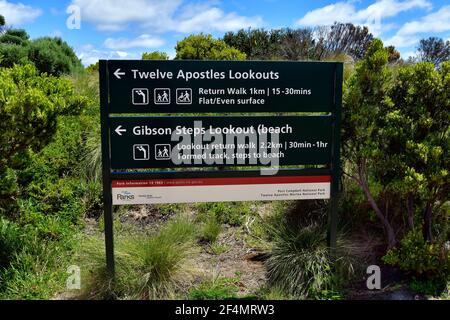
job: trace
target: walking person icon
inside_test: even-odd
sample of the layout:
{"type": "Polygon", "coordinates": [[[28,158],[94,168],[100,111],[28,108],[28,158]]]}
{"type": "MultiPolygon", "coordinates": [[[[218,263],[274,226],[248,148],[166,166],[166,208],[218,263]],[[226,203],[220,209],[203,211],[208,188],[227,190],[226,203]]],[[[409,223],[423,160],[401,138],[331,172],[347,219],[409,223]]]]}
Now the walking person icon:
{"type": "Polygon", "coordinates": [[[170,99],[171,101],[170,94],[170,88],[155,88],[154,91],[154,103],[157,105],[165,105],[170,104],[170,99]]]}
{"type": "Polygon", "coordinates": [[[162,97],[162,101],[164,102],[168,102],[168,95],[166,91],[164,91],[162,97]]]}
{"type": "Polygon", "coordinates": [[[170,160],[171,158],[171,145],[169,144],[156,144],[155,147],[155,159],[158,160],[170,160]]]}

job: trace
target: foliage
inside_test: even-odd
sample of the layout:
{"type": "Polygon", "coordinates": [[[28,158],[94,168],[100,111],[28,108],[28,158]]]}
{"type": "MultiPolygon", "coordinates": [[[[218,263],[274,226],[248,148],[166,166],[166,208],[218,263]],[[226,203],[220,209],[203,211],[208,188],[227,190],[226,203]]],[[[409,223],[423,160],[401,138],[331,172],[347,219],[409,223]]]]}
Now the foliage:
{"type": "Polygon", "coordinates": [[[252,214],[252,211],[246,202],[233,202],[229,203],[219,202],[213,202],[211,203],[201,203],[197,205],[200,213],[207,216],[208,218],[208,214],[215,217],[219,223],[226,224],[233,226],[238,226],[242,224],[246,215],[252,214]]]}
{"type": "Polygon", "coordinates": [[[295,230],[295,228],[278,226],[274,228],[274,233],[273,248],[266,263],[269,284],[279,289],[285,294],[300,297],[314,296],[318,294],[323,290],[332,288],[333,284],[332,262],[329,256],[329,251],[325,244],[326,239],[324,234],[317,225],[312,225],[308,227],[295,230]]]}
{"type": "Polygon", "coordinates": [[[423,236],[421,230],[412,230],[402,239],[398,248],[392,249],[384,256],[383,260],[390,265],[395,265],[400,267],[400,269],[420,275],[421,274],[426,274],[435,277],[439,277],[450,274],[450,251],[443,246],[426,241],[423,236]]]}
{"type": "Polygon", "coordinates": [[[200,240],[205,241],[209,243],[214,243],[219,235],[222,229],[222,228],[221,224],[219,224],[216,217],[214,213],[208,215],[207,216],[201,228],[200,235],[200,240]]]}
{"type": "Polygon", "coordinates": [[[20,248],[22,241],[21,237],[22,237],[19,226],[1,217],[0,218],[0,268],[4,268],[8,266],[15,252],[20,248]]]}
{"type": "Polygon", "coordinates": [[[150,52],[144,52],[141,59],[144,60],[169,60],[169,57],[167,53],[159,51],[154,51],[150,52]]]}
{"type": "Polygon", "coordinates": [[[97,63],[90,64],[87,68],[86,66],[86,71],[89,73],[95,73],[99,71],[99,61],[95,62],[97,63]]]}
{"type": "Polygon", "coordinates": [[[445,61],[450,60],[450,40],[444,41],[443,39],[435,37],[428,37],[430,38],[420,40],[418,47],[419,59],[421,61],[434,63],[435,65],[439,65],[445,61]]]}
{"type": "Polygon", "coordinates": [[[214,39],[211,34],[206,35],[202,33],[198,35],[191,35],[178,42],[176,46],[176,59],[208,60],[245,60],[246,55],[238,50],[228,45],[222,40],[214,39]]]}
{"type": "Polygon", "coordinates": [[[44,37],[30,40],[27,32],[22,29],[7,29],[4,33],[0,34],[0,54],[4,57],[0,63],[0,67],[12,67],[16,64],[33,64],[40,73],[45,73],[58,76],[63,74],[67,74],[81,71],[83,68],[81,62],[78,58],[73,50],[66,42],[59,38],[44,37]]]}
{"type": "Polygon", "coordinates": [[[154,235],[140,235],[121,237],[116,240],[116,280],[114,284],[108,282],[105,269],[103,246],[101,242],[96,245],[91,239],[86,239],[86,251],[79,253],[78,261],[85,272],[85,285],[82,289],[85,298],[104,298],[113,294],[121,298],[158,299],[174,297],[174,292],[180,280],[176,275],[183,274],[183,264],[195,249],[194,244],[196,233],[196,227],[188,220],[182,217],[171,221],[154,235]],[[89,245],[90,241],[94,245],[89,245]]]}
{"type": "Polygon", "coordinates": [[[432,216],[447,201],[450,188],[450,159],[448,155],[450,151],[450,92],[447,88],[450,84],[450,62],[442,63],[440,70],[436,70],[432,63],[420,63],[400,68],[392,93],[393,106],[386,114],[383,135],[385,153],[389,152],[389,157],[382,157],[382,165],[377,171],[377,176],[379,180],[390,192],[399,194],[407,205],[409,215],[410,229],[414,228],[416,211],[422,212],[424,237],[428,240],[433,240],[432,216]]]}
{"type": "Polygon", "coordinates": [[[419,294],[423,294],[431,296],[438,296],[442,293],[445,294],[444,292],[446,288],[446,283],[440,279],[419,279],[415,277],[414,276],[409,285],[411,290],[419,294]]]}
{"type": "Polygon", "coordinates": [[[289,297],[298,298],[323,298],[337,295],[338,291],[345,280],[349,280],[353,276],[356,259],[353,259],[350,250],[341,235],[338,240],[338,250],[335,262],[330,255],[330,251],[327,245],[326,208],[323,202],[307,201],[298,202],[291,209],[286,212],[286,204],[279,206],[284,206],[284,210],[279,213],[270,220],[266,220],[266,228],[271,246],[267,254],[268,258],[265,262],[269,288],[289,297]]]}
{"type": "Polygon", "coordinates": [[[0,196],[0,208],[4,209],[6,204],[13,200],[13,195],[17,193],[17,180],[15,170],[22,168],[27,162],[31,152],[37,152],[50,142],[57,128],[57,115],[79,113],[85,104],[85,99],[74,94],[73,89],[67,80],[45,75],[39,75],[36,69],[29,65],[25,66],[18,66],[8,69],[0,69],[0,107],[1,111],[0,118],[0,127],[2,134],[0,138],[0,177],[3,187],[0,196]]]}
{"type": "Polygon", "coordinates": [[[335,23],[330,29],[324,41],[324,48],[328,54],[344,53],[350,56],[356,60],[362,59],[365,55],[374,38],[372,34],[369,31],[367,27],[356,26],[350,23],[335,23]]]}
{"type": "Polygon", "coordinates": [[[343,157],[350,163],[345,173],[356,181],[364,192],[372,208],[382,223],[386,234],[389,246],[393,247],[396,242],[395,232],[390,222],[387,218],[388,213],[382,211],[375,199],[369,183],[370,175],[374,167],[378,164],[375,159],[383,154],[382,145],[384,128],[382,122],[387,111],[392,105],[390,95],[393,77],[392,72],[387,66],[389,54],[380,40],[376,39],[372,43],[363,59],[356,65],[355,72],[346,83],[343,100],[343,116],[342,125],[343,157]]]}
{"type": "Polygon", "coordinates": [[[212,280],[203,282],[198,286],[190,290],[189,295],[189,299],[198,300],[219,300],[237,298],[237,294],[239,290],[237,283],[240,281],[239,277],[232,277],[234,278],[214,276],[212,280]]]}
{"type": "Polygon", "coordinates": [[[38,70],[45,73],[59,76],[60,75],[80,71],[83,69],[81,62],[71,47],[64,41],[60,38],[43,37],[32,41],[29,46],[29,51],[28,56],[30,61],[32,61],[38,70]]]}
{"type": "Polygon", "coordinates": [[[7,29],[0,37],[0,44],[7,45],[7,44],[18,45],[25,45],[27,44],[29,40],[29,36],[24,29],[7,29]]]}
{"type": "Polygon", "coordinates": [[[223,40],[230,46],[236,48],[247,55],[247,59],[254,60],[279,59],[288,60],[323,60],[335,56],[343,54],[357,60],[363,57],[373,39],[373,35],[368,31],[367,27],[361,27],[350,24],[336,23],[330,27],[303,28],[297,29],[275,29],[271,30],[257,29],[240,30],[236,32],[227,32],[224,36],[223,40]]]}

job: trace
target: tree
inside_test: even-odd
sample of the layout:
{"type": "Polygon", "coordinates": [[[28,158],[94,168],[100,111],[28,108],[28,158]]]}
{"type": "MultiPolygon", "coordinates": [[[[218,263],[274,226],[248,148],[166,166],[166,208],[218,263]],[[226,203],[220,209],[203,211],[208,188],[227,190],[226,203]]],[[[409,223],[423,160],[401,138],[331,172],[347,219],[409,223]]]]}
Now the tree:
{"type": "Polygon", "coordinates": [[[438,71],[430,61],[402,67],[399,71],[398,78],[392,91],[392,99],[394,106],[386,115],[387,122],[385,127],[383,139],[389,153],[383,169],[381,167],[377,174],[383,183],[405,201],[408,214],[409,229],[415,229],[415,214],[418,210],[422,218],[423,238],[428,241],[433,241],[432,214],[447,201],[450,190],[450,125],[450,62],[443,62],[438,71]]]}
{"type": "Polygon", "coordinates": [[[380,40],[374,39],[369,47],[363,60],[357,63],[354,74],[348,80],[345,87],[343,101],[343,120],[342,124],[343,130],[342,138],[343,144],[343,157],[350,162],[344,173],[356,182],[363,191],[367,199],[383,226],[387,239],[388,247],[392,248],[397,242],[394,229],[388,218],[388,209],[380,207],[371,187],[370,180],[372,172],[378,164],[376,161],[384,151],[380,146],[380,137],[383,131],[382,120],[386,112],[392,105],[389,95],[392,87],[392,74],[387,65],[389,54],[380,40]]]}
{"type": "Polygon", "coordinates": [[[3,33],[4,29],[5,29],[6,21],[3,15],[0,14],[0,34],[3,33]]]}
{"type": "Polygon", "coordinates": [[[367,27],[356,26],[350,23],[335,23],[326,36],[325,43],[326,56],[330,56],[331,55],[346,54],[357,60],[359,60],[363,58],[367,50],[374,38],[372,34],[369,31],[367,27]]]}
{"type": "Polygon", "coordinates": [[[97,63],[91,64],[87,67],[86,66],[86,71],[90,73],[97,72],[99,71],[99,61],[95,62],[97,63]]]}
{"type": "Polygon", "coordinates": [[[312,29],[287,29],[283,35],[283,38],[279,47],[279,54],[283,59],[290,60],[304,60],[315,59],[315,41],[313,31],[312,29]]]}
{"type": "Polygon", "coordinates": [[[81,62],[71,47],[64,41],[60,38],[42,37],[30,42],[28,54],[28,58],[36,67],[39,71],[58,76],[64,74],[69,74],[83,69],[81,62]]]}
{"type": "Polygon", "coordinates": [[[29,36],[25,30],[21,29],[9,29],[4,32],[0,37],[0,44],[8,44],[25,45],[27,44],[29,40],[29,36]]]}
{"type": "Polygon", "coordinates": [[[25,164],[29,150],[38,151],[49,143],[56,130],[57,116],[64,114],[77,114],[86,104],[86,99],[75,95],[69,80],[45,75],[40,75],[36,68],[30,65],[21,66],[17,65],[11,68],[0,68],[0,133],[0,182],[2,186],[0,190],[0,211],[15,201],[14,196],[18,191],[16,171],[25,164]]]}
{"type": "Polygon", "coordinates": [[[401,56],[399,51],[396,50],[394,46],[391,45],[391,46],[386,47],[387,50],[389,54],[388,61],[389,63],[393,64],[398,62],[399,61],[400,61],[401,56]]]}
{"type": "Polygon", "coordinates": [[[178,42],[176,46],[176,59],[210,60],[245,60],[246,55],[238,50],[228,45],[222,40],[213,39],[212,35],[198,34],[200,35],[191,35],[178,42]]]}
{"type": "Polygon", "coordinates": [[[440,64],[445,61],[450,60],[450,41],[444,41],[443,39],[435,37],[430,37],[427,39],[421,39],[418,47],[419,59],[421,61],[434,63],[436,66],[440,64]]]}
{"type": "Polygon", "coordinates": [[[142,60],[169,60],[169,57],[167,53],[158,51],[155,51],[151,52],[144,52],[142,55],[142,60]]]}

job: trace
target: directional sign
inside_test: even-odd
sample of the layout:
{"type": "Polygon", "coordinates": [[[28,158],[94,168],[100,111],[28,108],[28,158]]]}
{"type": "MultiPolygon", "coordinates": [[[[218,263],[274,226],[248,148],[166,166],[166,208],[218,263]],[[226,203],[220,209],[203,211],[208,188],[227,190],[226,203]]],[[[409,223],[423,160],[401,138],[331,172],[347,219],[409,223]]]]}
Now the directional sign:
{"type": "Polygon", "coordinates": [[[110,102],[108,113],[175,113],[216,112],[298,112],[302,111],[321,112],[330,112],[335,104],[335,85],[336,63],[310,62],[306,63],[290,62],[244,61],[237,62],[218,61],[146,61],[108,61],[110,102]]]}
{"type": "Polygon", "coordinates": [[[309,116],[305,117],[285,116],[283,117],[114,117],[110,119],[111,133],[111,164],[113,169],[140,168],[160,168],[214,166],[263,166],[313,164],[331,164],[331,116],[309,116]],[[147,146],[150,151],[146,153],[143,146],[147,146]],[[138,145],[141,152],[135,151],[138,145]]]}
{"type": "Polygon", "coordinates": [[[203,61],[101,60],[99,64],[100,84],[103,186],[106,256],[109,276],[114,275],[113,205],[228,201],[330,199],[329,244],[333,256],[336,246],[337,212],[340,170],[340,118],[342,99],[343,64],[334,62],[236,61],[203,61]]]}

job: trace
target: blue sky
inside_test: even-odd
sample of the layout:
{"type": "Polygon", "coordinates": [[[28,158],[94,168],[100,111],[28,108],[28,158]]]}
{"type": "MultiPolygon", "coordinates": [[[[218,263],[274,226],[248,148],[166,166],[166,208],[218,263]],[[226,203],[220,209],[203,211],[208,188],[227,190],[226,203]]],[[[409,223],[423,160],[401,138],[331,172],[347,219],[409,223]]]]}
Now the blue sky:
{"type": "Polygon", "coordinates": [[[312,27],[318,25],[329,25],[337,21],[369,26],[370,30],[387,44],[395,45],[404,58],[414,54],[418,41],[424,37],[435,36],[450,40],[450,0],[351,0],[347,1],[253,0],[244,1],[172,0],[166,1],[144,0],[26,0],[19,1],[9,0],[0,0],[0,14],[4,15],[9,25],[26,29],[32,38],[43,36],[60,36],[72,46],[86,66],[101,58],[139,58],[142,52],[158,50],[167,52],[172,58],[175,54],[174,47],[177,41],[192,33],[210,33],[219,38],[227,31],[248,28],[312,27]],[[80,29],[69,28],[66,21],[74,22],[72,13],[80,13],[80,29]]]}

